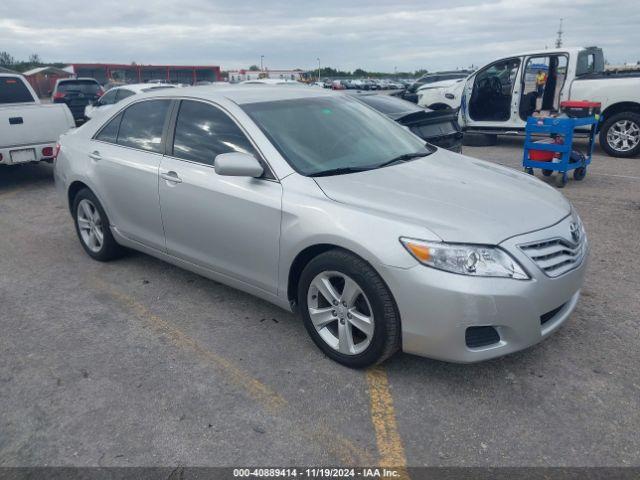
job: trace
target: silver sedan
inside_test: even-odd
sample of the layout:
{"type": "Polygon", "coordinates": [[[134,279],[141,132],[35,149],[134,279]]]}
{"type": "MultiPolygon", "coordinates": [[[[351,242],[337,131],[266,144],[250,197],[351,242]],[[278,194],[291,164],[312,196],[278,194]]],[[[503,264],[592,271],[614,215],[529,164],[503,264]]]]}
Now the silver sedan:
{"type": "Polygon", "coordinates": [[[299,312],[313,341],[329,357],[353,368],[383,361],[398,350],[453,362],[477,362],[526,348],[549,336],[567,320],[577,303],[584,276],[588,246],[582,223],[562,194],[529,175],[433,147],[364,104],[341,94],[302,88],[231,86],[162,90],[134,96],[61,139],[55,166],[55,182],[73,217],[80,242],[87,254],[99,261],[114,259],[128,246],[263,298],[285,309],[299,312]]]}

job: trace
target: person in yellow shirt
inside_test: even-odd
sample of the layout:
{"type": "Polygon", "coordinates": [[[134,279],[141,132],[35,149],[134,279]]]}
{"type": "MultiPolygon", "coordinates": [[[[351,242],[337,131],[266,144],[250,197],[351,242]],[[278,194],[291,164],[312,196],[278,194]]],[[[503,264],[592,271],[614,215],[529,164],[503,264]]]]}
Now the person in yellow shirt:
{"type": "Polygon", "coordinates": [[[538,97],[541,97],[543,94],[545,86],[547,79],[547,75],[544,71],[540,70],[539,70],[536,76],[536,88],[538,97]]]}

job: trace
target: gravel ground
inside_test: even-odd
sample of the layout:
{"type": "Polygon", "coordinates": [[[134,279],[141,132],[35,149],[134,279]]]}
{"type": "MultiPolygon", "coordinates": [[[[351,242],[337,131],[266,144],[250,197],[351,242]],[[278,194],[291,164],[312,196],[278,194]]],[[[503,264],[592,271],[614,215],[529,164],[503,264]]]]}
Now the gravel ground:
{"type": "MultiPolygon", "coordinates": [[[[640,159],[613,159],[598,153],[584,182],[570,181],[563,193],[572,201],[586,225],[592,248],[591,262],[582,299],[567,325],[546,341],[525,351],[478,365],[452,365],[400,353],[375,371],[352,371],[329,361],[315,348],[298,319],[256,298],[135,252],[109,265],[94,262],[81,250],[69,214],[55,194],[49,164],[0,170],[0,466],[67,465],[82,466],[219,465],[366,465],[381,462],[421,466],[640,466],[640,265],[637,258],[640,233],[640,159]]],[[[466,154],[520,169],[522,140],[502,138],[496,147],[465,148],[466,154]]]]}

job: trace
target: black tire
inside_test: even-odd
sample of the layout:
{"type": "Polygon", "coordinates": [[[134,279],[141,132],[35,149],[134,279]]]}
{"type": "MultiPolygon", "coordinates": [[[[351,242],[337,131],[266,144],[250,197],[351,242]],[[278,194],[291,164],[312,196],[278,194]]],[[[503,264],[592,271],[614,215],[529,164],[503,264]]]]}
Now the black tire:
{"type": "Polygon", "coordinates": [[[314,342],[327,356],[344,365],[353,368],[362,368],[382,362],[399,350],[401,343],[401,333],[399,313],[391,293],[382,279],[374,269],[365,261],[353,254],[343,250],[335,249],[321,254],[311,260],[305,267],[300,277],[297,290],[298,296],[298,302],[305,327],[314,342]],[[308,309],[307,294],[312,281],[320,273],[329,271],[339,272],[352,278],[360,287],[366,296],[371,306],[375,324],[373,335],[370,343],[364,351],[358,354],[348,355],[339,352],[328,345],[316,330],[311,320],[308,309]]]}
{"type": "Polygon", "coordinates": [[[586,167],[579,167],[575,169],[574,168],[573,175],[574,180],[578,181],[582,181],[586,176],[586,167]]]}
{"type": "Polygon", "coordinates": [[[548,177],[552,175],[553,171],[554,170],[551,170],[543,169],[542,172],[545,177],[548,177]]]}
{"type": "Polygon", "coordinates": [[[529,167],[527,167],[524,169],[525,173],[526,173],[530,175],[534,175],[534,171],[533,168],[529,167]]]}
{"type": "Polygon", "coordinates": [[[124,248],[117,243],[113,237],[109,225],[109,220],[102,206],[96,196],[89,189],[85,188],[77,193],[73,200],[72,207],[72,213],[77,234],[80,242],[86,253],[94,259],[103,262],[112,260],[121,257],[124,252],[124,248]],[[78,216],[78,210],[80,203],[84,199],[88,200],[94,205],[100,216],[103,234],[103,241],[99,251],[93,251],[85,242],[80,231],[78,216]]]}
{"type": "Polygon", "coordinates": [[[567,185],[568,181],[568,176],[566,172],[560,172],[560,173],[556,178],[556,184],[558,188],[563,188],[567,185]]]}
{"type": "Polygon", "coordinates": [[[640,113],[633,112],[629,111],[630,112],[622,112],[608,117],[603,123],[600,129],[599,138],[601,148],[609,155],[614,157],[625,158],[632,157],[640,154],[640,142],[633,148],[627,151],[619,151],[609,144],[607,140],[607,136],[610,129],[619,121],[626,120],[633,122],[640,127],[640,113]]]}
{"type": "Polygon", "coordinates": [[[473,146],[478,147],[491,146],[495,146],[497,143],[497,134],[486,134],[478,133],[468,132],[464,134],[462,144],[465,146],[473,146]]]}

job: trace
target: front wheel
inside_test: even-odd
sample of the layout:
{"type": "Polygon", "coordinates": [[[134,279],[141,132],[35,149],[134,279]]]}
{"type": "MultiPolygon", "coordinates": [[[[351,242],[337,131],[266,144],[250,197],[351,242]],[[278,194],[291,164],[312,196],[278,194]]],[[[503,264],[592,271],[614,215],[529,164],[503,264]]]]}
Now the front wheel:
{"type": "Polygon", "coordinates": [[[341,364],[354,368],[361,368],[384,361],[400,348],[400,321],[396,306],[390,291],[382,279],[370,265],[358,257],[348,252],[340,250],[331,250],[316,257],[308,263],[303,271],[298,286],[298,298],[305,327],[316,345],[328,356],[341,364]]]}
{"type": "Polygon", "coordinates": [[[616,157],[632,157],[640,154],[640,114],[635,112],[621,112],[606,119],[601,128],[599,136],[600,144],[603,149],[608,155],[616,157]]]}

